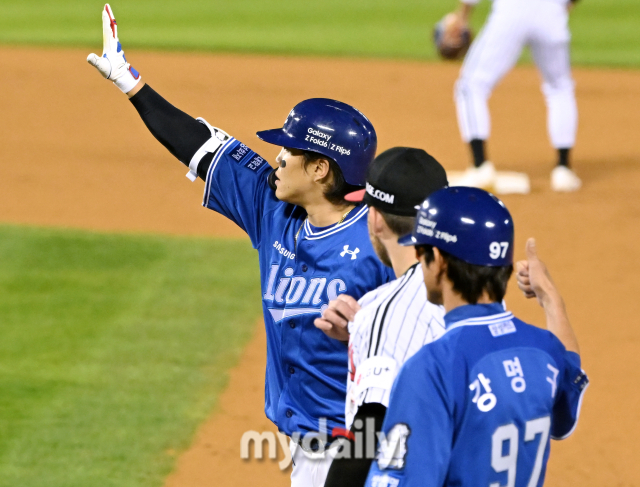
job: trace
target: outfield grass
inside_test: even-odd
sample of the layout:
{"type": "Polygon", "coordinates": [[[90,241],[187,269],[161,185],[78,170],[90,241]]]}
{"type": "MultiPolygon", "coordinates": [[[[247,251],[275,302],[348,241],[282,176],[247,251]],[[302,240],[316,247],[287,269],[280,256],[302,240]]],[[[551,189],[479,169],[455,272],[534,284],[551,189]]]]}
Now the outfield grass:
{"type": "MultiPolygon", "coordinates": [[[[120,35],[125,47],[167,50],[186,50],[343,56],[362,56],[432,60],[437,58],[430,39],[431,26],[447,12],[455,8],[457,0],[406,0],[395,2],[387,0],[326,0],[313,2],[294,0],[168,0],[161,1],[143,0],[111,2],[120,25],[120,35]]],[[[102,42],[100,16],[103,0],[3,0],[0,4],[0,43],[13,44],[83,46],[93,50],[99,50],[102,42]]],[[[640,0],[582,0],[572,15],[573,57],[575,64],[640,67],[640,0]]],[[[474,18],[476,29],[481,24],[489,6],[489,0],[484,0],[474,18]]]]}
{"type": "Polygon", "coordinates": [[[186,448],[197,425],[208,415],[227,379],[226,370],[236,361],[261,313],[256,255],[247,241],[108,235],[69,231],[0,226],[0,486],[22,487],[159,486],[174,462],[172,453],[186,448]]]}

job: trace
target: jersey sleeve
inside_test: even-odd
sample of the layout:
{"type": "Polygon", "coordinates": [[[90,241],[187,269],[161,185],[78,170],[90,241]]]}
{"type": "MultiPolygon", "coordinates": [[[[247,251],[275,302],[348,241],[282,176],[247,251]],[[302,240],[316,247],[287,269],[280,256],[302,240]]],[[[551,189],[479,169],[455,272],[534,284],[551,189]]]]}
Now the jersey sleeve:
{"type": "Polygon", "coordinates": [[[450,460],[453,434],[453,403],[452,394],[446,385],[447,373],[440,368],[434,359],[421,351],[408,360],[402,368],[393,387],[389,406],[382,428],[384,435],[380,437],[377,458],[372,464],[366,484],[367,487],[420,485],[426,487],[441,487],[445,481],[450,460]]]}
{"type": "Polygon", "coordinates": [[[581,364],[580,357],[577,353],[564,351],[564,369],[559,377],[553,411],[553,415],[551,435],[553,439],[560,440],[564,439],[572,434],[577,425],[582,401],[584,393],[588,387],[589,381],[587,376],[580,366],[581,364]]]}
{"type": "Polygon", "coordinates": [[[254,249],[259,246],[262,220],[265,214],[279,203],[268,184],[268,176],[271,169],[266,160],[235,139],[230,137],[220,148],[210,164],[205,183],[203,206],[224,215],[235,223],[249,235],[254,249]]]}

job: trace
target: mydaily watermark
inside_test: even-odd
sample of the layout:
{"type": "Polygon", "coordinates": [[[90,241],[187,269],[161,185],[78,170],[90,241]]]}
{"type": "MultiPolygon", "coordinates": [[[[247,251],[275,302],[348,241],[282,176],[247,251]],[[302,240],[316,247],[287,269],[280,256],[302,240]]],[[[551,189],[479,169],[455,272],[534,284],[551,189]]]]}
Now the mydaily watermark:
{"type": "Polygon", "coordinates": [[[355,420],[351,432],[335,427],[328,435],[326,425],[326,418],[320,418],[320,432],[294,433],[290,438],[282,434],[269,431],[258,432],[253,430],[245,432],[242,436],[240,442],[240,455],[242,459],[248,460],[252,457],[251,448],[253,444],[253,458],[261,460],[266,458],[272,461],[277,461],[280,469],[284,470],[289,467],[292,461],[292,448],[301,448],[308,458],[324,458],[330,449],[332,458],[378,459],[381,464],[390,465],[397,467],[402,464],[406,453],[406,440],[411,431],[404,425],[397,425],[392,428],[388,435],[375,431],[375,422],[373,418],[367,418],[365,422],[359,419],[355,420]],[[278,446],[283,454],[278,461],[278,446]]]}

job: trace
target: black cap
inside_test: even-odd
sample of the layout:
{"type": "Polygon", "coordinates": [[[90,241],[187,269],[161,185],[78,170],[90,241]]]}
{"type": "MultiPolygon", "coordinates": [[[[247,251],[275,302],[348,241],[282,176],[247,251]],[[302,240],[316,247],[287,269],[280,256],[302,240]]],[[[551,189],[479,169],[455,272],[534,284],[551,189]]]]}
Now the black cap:
{"type": "Polygon", "coordinates": [[[416,206],[420,205],[429,194],[444,187],[448,186],[446,172],[439,162],[425,151],[421,149],[402,147],[394,147],[383,152],[376,157],[369,167],[366,178],[366,188],[346,195],[345,200],[353,202],[362,202],[388,213],[401,216],[415,216],[417,212],[416,206]]]}

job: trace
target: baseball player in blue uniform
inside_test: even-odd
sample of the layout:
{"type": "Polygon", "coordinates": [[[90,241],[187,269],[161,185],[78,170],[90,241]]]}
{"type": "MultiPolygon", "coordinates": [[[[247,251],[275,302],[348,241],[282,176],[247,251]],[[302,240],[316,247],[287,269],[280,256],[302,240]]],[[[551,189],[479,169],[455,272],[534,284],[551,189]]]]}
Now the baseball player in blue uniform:
{"type": "Polygon", "coordinates": [[[444,305],[446,332],[440,339],[425,346],[404,364],[393,387],[376,461],[372,465],[366,484],[372,487],[401,486],[517,486],[542,487],[550,449],[550,438],[563,439],[572,433],[577,423],[581,401],[589,380],[581,369],[578,343],[569,323],[563,302],[543,264],[537,258],[533,239],[527,243],[528,262],[519,264],[519,285],[528,297],[536,297],[546,313],[548,330],[543,330],[523,322],[504,309],[501,303],[512,270],[514,233],[512,217],[501,201],[481,189],[460,187],[440,190],[426,198],[419,212],[413,234],[401,239],[402,244],[415,246],[422,267],[429,301],[444,305]]]}
{"type": "Polygon", "coordinates": [[[117,36],[117,27],[110,5],[103,9],[104,52],[102,58],[92,53],[87,60],[127,95],[152,134],[189,168],[188,176],[192,181],[199,177],[205,181],[203,206],[225,215],[245,231],[259,254],[263,309],[267,336],[265,412],[282,433],[292,437],[292,486],[322,486],[332,458],[332,431],[343,429],[347,368],[347,346],[326,336],[312,324],[330,301],[343,293],[358,297],[395,277],[377,258],[367,232],[367,206],[350,204],[343,196],[364,185],[365,171],[376,153],[377,139],[371,122],[360,112],[347,104],[327,99],[309,99],[298,104],[290,112],[282,128],[258,132],[258,138],[283,148],[277,158],[278,167],[274,171],[265,160],[239,141],[201,119],[196,120],[174,107],[148,86],[126,60],[117,36]]]}

